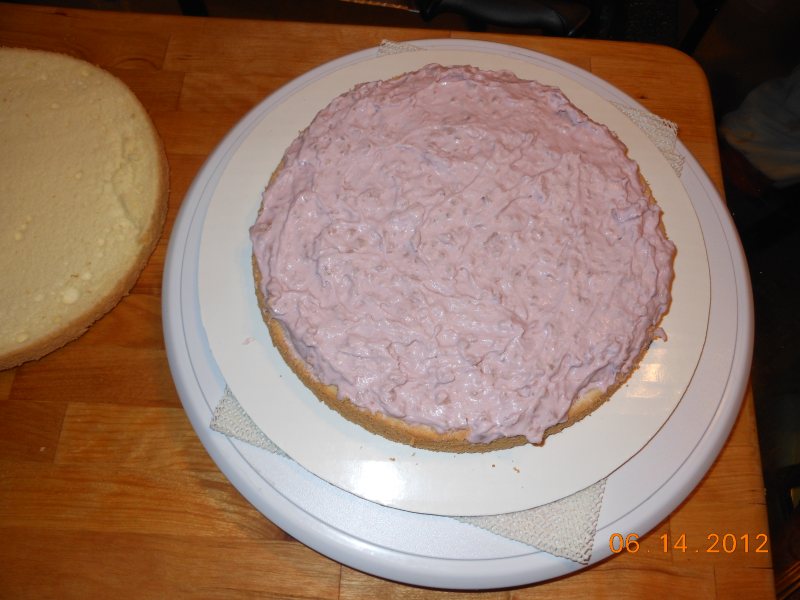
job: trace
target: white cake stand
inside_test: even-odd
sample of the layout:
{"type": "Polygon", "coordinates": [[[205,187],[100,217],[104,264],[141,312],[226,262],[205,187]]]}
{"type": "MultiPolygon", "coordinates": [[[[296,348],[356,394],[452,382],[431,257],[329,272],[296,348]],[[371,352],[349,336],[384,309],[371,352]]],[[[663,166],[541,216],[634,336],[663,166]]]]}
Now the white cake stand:
{"type": "MultiPolygon", "coordinates": [[[[201,442],[232,484],[264,515],[295,538],[323,554],[356,569],[393,580],[425,586],[466,589],[516,586],[540,581],[581,570],[583,566],[445,517],[428,515],[381,506],[336,488],[289,460],[218,434],[209,428],[213,410],[224,393],[225,382],[209,348],[201,318],[198,291],[198,267],[201,237],[208,203],[232,154],[269,104],[265,101],[236,126],[209,158],[187,193],[172,232],[164,273],[163,318],[168,357],[179,395],[201,442]]],[[[686,158],[681,181],[692,202],[702,230],[710,273],[711,297],[706,340],[694,375],[677,407],[657,434],[637,453],[608,477],[590,565],[610,555],[608,541],[612,532],[636,532],[643,535],[670,514],[696,486],[719,453],[736,418],[747,384],[753,343],[752,301],[746,262],[730,216],[709,178],[681,143],[677,148],[686,158]]],[[[525,60],[567,76],[609,101],[640,107],[634,100],[602,80],[574,66],[528,50],[491,43],[462,40],[427,40],[412,43],[426,49],[465,50],[525,60]]],[[[377,48],[349,55],[315,69],[275,93],[286,95],[340,67],[376,57],[377,48]]]]}

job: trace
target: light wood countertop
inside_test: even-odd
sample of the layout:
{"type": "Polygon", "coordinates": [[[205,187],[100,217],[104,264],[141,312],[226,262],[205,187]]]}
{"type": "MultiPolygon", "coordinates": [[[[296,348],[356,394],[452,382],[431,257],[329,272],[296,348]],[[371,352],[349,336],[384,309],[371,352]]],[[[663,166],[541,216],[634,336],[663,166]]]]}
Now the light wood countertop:
{"type": "MultiPolygon", "coordinates": [[[[680,137],[721,190],[721,174],[709,91],[703,71],[691,58],[670,48],[629,43],[440,31],[167,16],[42,8],[0,3],[0,44],[60,51],[100,65],[127,82],[148,109],[165,144],[171,170],[171,197],[166,229],[151,260],[130,295],[80,339],[38,361],[0,374],[0,598],[240,598],[467,598],[474,594],[434,591],[389,582],[345,567],[300,544],[256,511],[229,482],[210,459],[188,422],[172,381],[165,352],[161,320],[161,278],[170,230],[189,184],[222,136],[253,106],[284,83],[329,60],[382,42],[437,37],[467,37],[518,45],[573,63],[614,84],[657,114],[678,124],[680,137]]],[[[710,534],[767,534],[768,528],[752,398],[748,396],[727,445],[705,479],[679,508],[642,540],[637,554],[620,554],[574,575],[528,587],[475,594],[486,598],[766,598],[775,596],[770,554],[739,551],[728,553],[662,551],[660,535],[685,536],[702,551],[710,534]]]]}

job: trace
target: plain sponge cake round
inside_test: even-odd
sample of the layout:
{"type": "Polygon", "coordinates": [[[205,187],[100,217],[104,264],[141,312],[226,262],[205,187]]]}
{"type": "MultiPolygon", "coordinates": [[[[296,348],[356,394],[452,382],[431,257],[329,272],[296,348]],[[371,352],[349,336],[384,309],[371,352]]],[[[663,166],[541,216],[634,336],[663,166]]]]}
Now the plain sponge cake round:
{"type": "Polygon", "coordinates": [[[0,370],[36,359],[81,335],[90,325],[117,304],[135,282],[153,250],[164,224],[168,192],[168,169],[162,144],[144,108],[127,86],[107,72],[84,61],[56,53],[14,48],[0,48],[0,247],[0,370]]]}

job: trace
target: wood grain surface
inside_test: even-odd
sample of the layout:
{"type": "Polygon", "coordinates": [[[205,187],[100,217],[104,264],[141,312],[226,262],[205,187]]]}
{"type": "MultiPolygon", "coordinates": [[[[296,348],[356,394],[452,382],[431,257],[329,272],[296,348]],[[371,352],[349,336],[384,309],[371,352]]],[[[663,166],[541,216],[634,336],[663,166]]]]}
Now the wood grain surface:
{"type": "Polygon", "coordinates": [[[431,590],[389,582],[345,567],[300,544],[258,513],[224,477],[206,453],[184,414],[169,372],[162,333],[160,303],[162,269],[170,230],[186,190],[213,147],[249,109],[285,82],[333,58],[390,40],[457,36],[511,43],[560,58],[589,70],[627,92],[657,114],[678,123],[680,137],[721,189],[721,178],[711,104],[704,74],[693,60],[670,48],[626,43],[440,31],[197,18],[39,8],[0,3],[0,44],[60,51],[100,65],[127,82],[148,109],[165,144],[171,169],[170,209],[165,234],[131,295],[80,339],[40,360],[0,374],[0,598],[280,598],[395,599],[480,597],[517,600],[541,598],[767,598],[775,596],[770,554],[739,550],[732,553],[662,551],[660,536],[685,534],[691,548],[706,548],[708,535],[757,535],[768,531],[752,399],[748,396],[728,443],[702,483],[672,515],[641,540],[639,553],[622,553],[574,575],[528,587],[473,594],[431,590]]]}

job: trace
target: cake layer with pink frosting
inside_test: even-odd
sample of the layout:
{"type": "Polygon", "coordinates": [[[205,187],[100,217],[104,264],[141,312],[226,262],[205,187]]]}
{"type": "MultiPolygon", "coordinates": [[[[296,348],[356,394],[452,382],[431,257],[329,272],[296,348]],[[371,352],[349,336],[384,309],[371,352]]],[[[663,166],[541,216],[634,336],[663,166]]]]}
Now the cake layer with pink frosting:
{"type": "Polygon", "coordinates": [[[479,443],[520,435],[537,444],[548,428],[563,421],[573,401],[592,390],[605,391],[629,375],[669,306],[675,247],[664,234],[660,213],[625,146],[604,126],[589,120],[559,89],[520,79],[510,72],[432,65],[390,80],[362,84],[332,101],[292,143],[263,195],[262,209],[251,231],[254,256],[269,311],[281,323],[294,350],[321,383],[336,385],[339,396],[362,408],[442,432],[467,429],[469,442],[479,443]]]}

